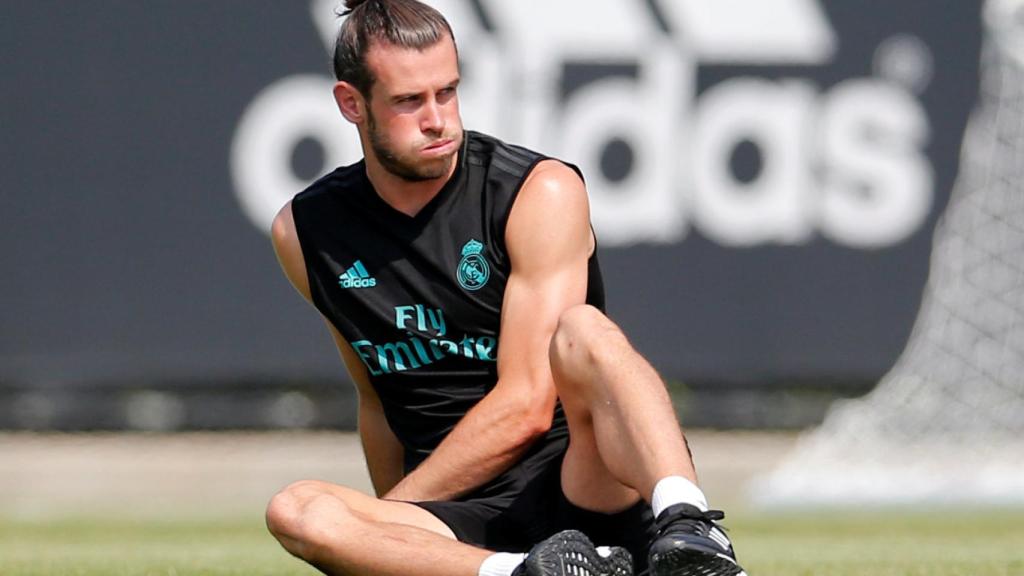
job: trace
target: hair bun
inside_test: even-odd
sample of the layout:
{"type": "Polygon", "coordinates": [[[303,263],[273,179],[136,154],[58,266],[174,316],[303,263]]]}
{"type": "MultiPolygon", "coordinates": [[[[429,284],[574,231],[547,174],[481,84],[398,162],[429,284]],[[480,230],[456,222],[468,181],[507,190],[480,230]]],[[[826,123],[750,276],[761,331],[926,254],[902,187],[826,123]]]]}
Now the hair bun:
{"type": "Polygon", "coordinates": [[[346,9],[350,11],[353,10],[360,5],[365,3],[367,0],[345,0],[344,3],[346,9]]]}

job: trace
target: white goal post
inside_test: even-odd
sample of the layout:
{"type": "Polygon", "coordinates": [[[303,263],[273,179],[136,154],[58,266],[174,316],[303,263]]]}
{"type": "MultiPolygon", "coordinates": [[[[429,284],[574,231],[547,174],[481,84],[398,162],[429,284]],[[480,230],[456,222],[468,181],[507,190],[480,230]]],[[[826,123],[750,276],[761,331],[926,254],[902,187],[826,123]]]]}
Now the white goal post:
{"type": "Polygon", "coordinates": [[[984,7],[984,41],[979,99],[965,134],[958,177],[948,205],[936,228],[929,274],[922,305],[907,346],[894,367],[867,397],[835,403],[821,427],[801,436],[793,452],[775,470],[751,484],[753,502],[765,505],[877,505],[935,503],[1024,504],[1024,0],[988,0],[984,7]]]}

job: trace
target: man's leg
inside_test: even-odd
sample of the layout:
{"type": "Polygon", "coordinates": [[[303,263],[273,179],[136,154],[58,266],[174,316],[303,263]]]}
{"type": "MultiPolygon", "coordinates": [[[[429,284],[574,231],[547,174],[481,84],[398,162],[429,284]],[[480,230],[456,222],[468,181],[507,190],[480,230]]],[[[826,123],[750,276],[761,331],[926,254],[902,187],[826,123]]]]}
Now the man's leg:
{"type": "Polygon", "coordinates": [[[703,492],[697,486],[696,471],[665,386],[653,367],[634,350],[618,327],[596,308],[579,305],[563,313],[551,344],[550,354],[553,377],[570,427],[570,444],[562,467],[562,489],[569,501],[585,509],[603,512],[620,511],[642,498],[652,503],[657,521],[657,535],[650,549],[651,573],[657,576],[691,575],[726,576],[742,574],[727,536],[714,522],[722,518],[721,512],[709,511],[703,492]]]}
{"type": "Polygon", "coordinates": [[[270,531],[287,551],[329,575],[432,576],[476,576],[482,561],[493,553],[457,541],[449,527],[425,510],[410,503],[380,500],[341,486],[315,481],[301,481],[288,486],[272,499],[267,510],[267,524],[270,531]]]}
{"type": "Polygon", "coordinates": [[[669,397],[661,378],[649,363],[635,351],[619,328],[598,310],[589,306],[576,306],[562,315],[551,345],[551,363],[556,386],[570,426],[570,446],[563,465],[563,487],[571,501],[588,509],[606,511],[624,508],[641,497],[650,501],[656,482],[668,476],[681,476],[696,484],[696,473],[669,397]]]}
{"type": "Polygon", "coordinates": [[[290,485],[272,499],[267,510],[267,526],[286,550],[329,575],[420,576],[478,576],[482,575],[523,576],[632,576],[629,554],[620,547],[600,552],[582,533],[574,531],[561,532],[536,545],[528,554],[499,554],[458,542],[449,527],[424,509],[410,503],[380,500],[341,486],[315,481],[302,481],[290,485]]]}

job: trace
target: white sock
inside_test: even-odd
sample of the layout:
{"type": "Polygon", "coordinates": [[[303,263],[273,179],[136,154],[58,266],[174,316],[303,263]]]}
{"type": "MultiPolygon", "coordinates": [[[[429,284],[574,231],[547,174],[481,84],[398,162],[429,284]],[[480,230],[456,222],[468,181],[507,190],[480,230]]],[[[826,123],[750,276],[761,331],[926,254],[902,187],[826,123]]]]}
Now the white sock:
{"type": "Polygon", "coordinates": [[[527,554],[519,553],[495,553],[485,559],[479,569],[478,576],[511,576],[513,570],[521,564],[525,558],[527,554]]]}
{"type": "Polygon", "coordinates": [[[670,476],[662,479],[655,486],[652,498],[652,507],[656,518],[667,508],[673,505],[681,503],[687,503],[695,506],[702,511],[708,511],[708,506],[705,495],[699,487],[689,480],[680,476],[670,476]]]}

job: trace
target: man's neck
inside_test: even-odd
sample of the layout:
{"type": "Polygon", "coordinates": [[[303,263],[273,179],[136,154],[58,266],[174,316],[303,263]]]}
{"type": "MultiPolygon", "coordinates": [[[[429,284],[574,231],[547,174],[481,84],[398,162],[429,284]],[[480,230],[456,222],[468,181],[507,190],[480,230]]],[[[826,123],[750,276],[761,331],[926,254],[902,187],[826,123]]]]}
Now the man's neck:
{"type": "Polygon", "coordinates": [[[367,176],[378,196],[394,209],[411,217],[419,213],[443,188],[452,176],[458,164],[460,156],[456,155],[455,160],[446,174],[436,179],[420,181],[409,181],[401,178],[384,169],[379,163],[367,160],[366,165],[367,176]]]}

